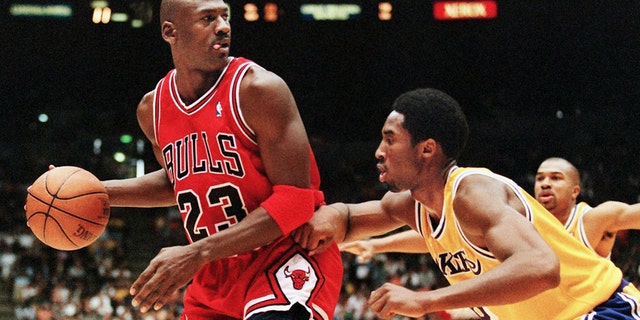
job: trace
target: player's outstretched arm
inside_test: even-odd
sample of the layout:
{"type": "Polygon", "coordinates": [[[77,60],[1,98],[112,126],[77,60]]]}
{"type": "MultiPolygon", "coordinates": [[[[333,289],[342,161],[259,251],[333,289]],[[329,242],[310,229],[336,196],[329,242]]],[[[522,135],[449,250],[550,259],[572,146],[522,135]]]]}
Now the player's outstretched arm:
{"type": "Polygon", "coordinates": [[[415,202],[408,191],[397,193],[388,192],[381,200],[369,201],[355,204],[335,203],[318,209],[311,220],[293,232],[294,240],[313,254],[321,252],[334,241],[341,244],[384,234],[405,225],[415,226],[415,202]]]}
{"type": "Polygon", "coordinates": [[[615,201],[607,201],[595,207],[587,212],[584,217],[585,221],[589,221],[589,223],[601,228],[606,232],[613,233],[622,230],[640,229],[640,203],[630,205],[626,203],[615,201]]]}
{"type": "Polygon", "coordinates": [[[111,207],[162,207],[171,206],[176,204],[172,187],[169,182],[163,168],[136,178],[111,180],[102,181],[109,195],[109,199],[111,207]]]}
{"type": "Polygon", "coordinates": [[[618,231],[635,229],[640,229],[640,203],[631,205],[622,202],[614,201],[607,201],[593,208],[585,213],[582,219],[585,234],[592,249],[602,257],[609,257],[615,242],[616,235],[618,231]]]}
{"type": "Polygon", "coordinates": [[[413,230],[409,230],[378,238],[374,238],[339,244],[339,247],[341,251],[352,253],[358,256],[358,261],[362,263],[371,259],[374,254],[391,252],[408,253],[427,253],[429,252],[424,239],[419,233],[413,230]]]}

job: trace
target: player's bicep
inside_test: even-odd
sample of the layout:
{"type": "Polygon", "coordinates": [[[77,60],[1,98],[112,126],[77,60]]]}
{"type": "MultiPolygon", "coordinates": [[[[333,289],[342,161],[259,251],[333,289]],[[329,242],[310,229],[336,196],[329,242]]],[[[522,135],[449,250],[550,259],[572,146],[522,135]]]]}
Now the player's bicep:
{"type": "Polygon", "coordinates": [[[605,231],[612,232],[616,232],[620,230],[640,229],[640,204],[636,204],[630,205],[622,202],[612,201],[608,201],[585,213],[584,219],[596,220],[590,224],[606,228],[605,231]]]}
{"type": "Polygon", "coordinates": [[[454,203],[454,208],[462,229],[469,240],[477,246],[491,251],[497,259],[503,261],[515,253],[540,250],[549,253],[549,248],[534,227],[532,223],[525,218],[523,213],[524,207],[521,201],[513,192],[502,183],[495,180],[480,176],[471,176],[464,179],[459,188],[454,203]]]}
{"type": "Polygon", "coordinates": [[[306,132],[293,97],[288,87],[281,78],[272,73],[260,69],[256,69],[249,72],[241,87],[240,108],[249,126],[254,130],[267,175],[273,184],[285,184],[305,188],[309,188],[309,164],[310,160],[309,145],[306,132]]]}

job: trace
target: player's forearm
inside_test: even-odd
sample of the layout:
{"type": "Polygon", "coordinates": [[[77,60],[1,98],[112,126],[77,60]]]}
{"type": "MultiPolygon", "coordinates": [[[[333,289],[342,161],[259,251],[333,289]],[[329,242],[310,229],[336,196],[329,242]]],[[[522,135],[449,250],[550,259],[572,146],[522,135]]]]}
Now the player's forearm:
{"type": "Polygon", "coordinates": [[[106,188],[109,195],[109,199],[111,207],[162,207],[175,205],[175,199],[172,188],[162,169],[137,178],[108,180],[102,182],[106,188]]]}
{"type": "Polygon", "coordinates": [[[364,203],[352,204],[339,204],[342,206],[341,210],[346,218],[346,230],[343,242],[350,242],[381,235],[394,230],[402,226],[404,223],[394,219],[382,211],[380,201],[369,201],[364,203]]]}
{"type": "Polygon", "coordinates": [[[420,234],[413,230],[409,230],[381,238],[374,238],[369,240],[369,243],[372,247],[374,254],[379,253],[393,252],[410,253],[427,253],[429,252],[425,241],[420,234]]]}
{"type": "Polygon", "coordinates": [[[201,254],[202,259],[207,262],[251,251],[255,249],[268,244],[279,238],[283,235],[278,225],[262,207],[259,207],[250,213],[239,223],[225,230],[215,233],[208,237],[193,243],[198,249],[201,254]]]}

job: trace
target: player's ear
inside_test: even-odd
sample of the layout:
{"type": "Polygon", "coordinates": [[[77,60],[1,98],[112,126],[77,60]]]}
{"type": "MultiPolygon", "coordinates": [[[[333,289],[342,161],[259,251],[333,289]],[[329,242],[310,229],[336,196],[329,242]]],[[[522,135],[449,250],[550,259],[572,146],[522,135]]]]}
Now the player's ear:
{"type": "Polygon", "coordinates": [[[572,196],[575,201],[579,195],[581,190],[580,185],[575,185],[573,188],[572,192],[572,196]]]}
{"type": "Polygon", "coordinates": [[[431,156],[435,150],[437,145],[437,143],[432,139],[428,139],[420,142],[419,143],[420,152],[424,155],[422,156],[431,156]]]}
{"type": "Polygon", "coordinates": [[[164,40],[170,44],[174,44],[176,40],[175,41],[176,34],[176,30],[175,26],[172,22],[168,21],[164,21],[162,24],[162,36],[164,40]]]}

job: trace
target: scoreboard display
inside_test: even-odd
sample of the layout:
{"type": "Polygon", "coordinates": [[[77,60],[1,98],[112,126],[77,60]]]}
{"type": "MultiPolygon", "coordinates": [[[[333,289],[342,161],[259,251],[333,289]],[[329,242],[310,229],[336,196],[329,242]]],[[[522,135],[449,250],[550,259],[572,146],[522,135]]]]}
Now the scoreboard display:
{"type": "Polygon", "coordinates": [[[406,1],[352,1],[328,2],[310,1],[306,2],[288,1],[282,1],[254,2],[248,1],[243,6],[241,13],[245,21],[255,21],[262,20],[270,22],[275,22],[283,18],[297,18],[310,21],[342,21],[373,18],[383,21],[393,20],[395,11],[406,13],[416,14],[419,9],[423,15],[431,16],[437,20],[487,19],[497,18],[497,3],[493,1],[434,1],[426,8],[430,11],[425,10],[424,4],[429,2],[415,3],[403,6],[398,10],[396,5],[406,4],[406,1]]]}
{"type": "MultiPolygon", "coordinates": [[[[285,21],[330,21],[371,20],[388,21],[398,19],[410,19],[417,16],[441,20],[493,19],[497,17],[497,3],[493,1],[437,1],[395,0],[362,0],[340,1],[309,0],[305,1],[281,0],[247,0],[243,1],[227,1],[230,8],[233,19],[240,19],[247,22],[256,22],[260,21],[274,23],[285,21]]],[[[12,17],[89,20],[96,24],[129,24],[136,29],[150,23],[158,8],[159,3],[150,0],[122,1],[95,0],[82,3],[70,3],[63,0],[42,3],[34,2],[27,3],[15,0],[9,4],[5,13],[12,17]]]]}

